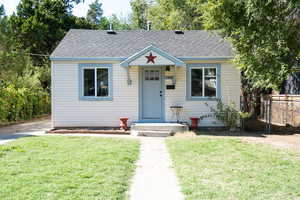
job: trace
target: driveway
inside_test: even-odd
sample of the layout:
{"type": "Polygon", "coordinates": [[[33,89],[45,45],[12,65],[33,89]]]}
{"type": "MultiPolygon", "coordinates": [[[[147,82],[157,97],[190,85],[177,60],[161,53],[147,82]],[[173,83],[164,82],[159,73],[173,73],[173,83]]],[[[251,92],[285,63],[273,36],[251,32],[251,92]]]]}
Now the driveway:
{"type": "Polygon", "coordinates": [[[50,118],[44,118],[42,119],[33,121],[19,124],[7,126],[0,128],[0,144],[4,144],[5,143],[21,137],[44,134],[47,130],[51,129],[51,122],[50,118]]]}

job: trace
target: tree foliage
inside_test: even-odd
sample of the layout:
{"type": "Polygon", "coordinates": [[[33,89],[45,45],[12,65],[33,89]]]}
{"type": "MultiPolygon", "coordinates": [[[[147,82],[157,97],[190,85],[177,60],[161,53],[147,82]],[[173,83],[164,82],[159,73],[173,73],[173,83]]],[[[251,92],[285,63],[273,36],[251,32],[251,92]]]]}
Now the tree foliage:
{"type": "Polygon", "coordinates": [[[96,0],[91,4],[88,6],[90,7],[87,13],[87,18],[89,21],[97,26],[99,26],[103,17],[103,14],[102,3],[99,2],[99,0],[96,0]]]}
{"type": "Polygon", "coordinates": [[[132,29],[132,25],[130,21],[126,17],[122,16],[118,16],[115,14],[114,14],[107,19],[108,24],[107,28],[109,25],[110,24],[112,24],[114,29],[117,30],[128,30],[132,29]]]}
{"type": "Polygon", "coordinates": [[[0,100],[0,124],[13,121],[26,120],[50,112],[50,98],[49,91],[45,90],[46,84],[49,88],[50,83],[44,84],[43,81],[51,79],[49,77],[45,78],[44,76],[51,73],[44,71],[49,69],[49,67],[34,67],[28,53],[21,49],[17,49],[12,40],[2,31],[6,29],[1,29],[0,34],[0,100]]]}
{"type": "Polygon", "coordinates": [[[208,2],[202,6],[204,25],[206,29],[218,29],[223,37],[231,41],[236,55],[235,61],[243,72],[245,76],[255,88],[268,88],[279,89],[282,83],[295,67],[299,66],[299,59],[298,55],[300,51],[299,23],[296,22],[296,11],[300,4],[299,0],[208,0],[208,2]]]}
{"type": "Polygon", "coordinates": [[[132,26],[131,21],[128,20],[128,18],[121,16],[123,15],[118,16],[115,14],[113,14],[109,17],[102,16],[104,12],[102,8],[102,3],[101,3],[97,0],[91,4],[90,3],[90,8],[88,11],[86,19],[94,26],[92,28],[104,30],[106,30],[109,28],[110,24],[112,24],[114,29],[119,30],[127,30],[131,29],[132,26]]]}
{"type": "MultiPolygon", "coordinates": [[[[13,30],[14,30],[12,36],[17,41],[19,48],[28,49],[31,54],[43,54],[47,55],[51,53],[68,30],[72,28],[91,28],[92,26],[88,21],[83,18],[76,17],[70,14],[74,3],[80,3],[80,0],[55,0],[57,1],[49,0],[21,0],[17,8],[16,14],[10,17],[10,24],[13,30]]],[[[34,57],[35,64],[43,65],[43,59],[40,57],[34,57]]]]}
{"type": "Polygon", "coordinates": [[[4,87],[0,85],[0,125],[10,122],[24,120],[28,120],[50,112],[50,96],[46,91],[34,89],[24,88],[17,88],[13,85],[9,85],[4,87]]]}
{"type": "Polygon", "coordinates": [[[201,5],[208,0],[131,0],[132,16],[132,23],[134,28],[146,28],[147,21],[151,21],[153,29],[160,30],[169,30],[180,29],[185,30],[202,29],[202,23],[201,18],[202,14],[201,5]]]}
{"type": "Polygon", "coordinates": [[[5,14],[5,12],[4,5],[0,5],[0,18],[4,16],[5,14]]]}
{"type": "Polygon", "coordinates": [[[134,28],[145,29],[147,25],[147,13],[149,5],[149,3],[145,0],[132,0],[130,3],[132,11],[132,25],[134,28]]]}
{"type": "Polygon", "coordinates": [[[153,29],[164,30],[172,30],[176,29],[189,30],[193,30],[193,29],[197,30],[202,29],[202,25],[201,18],[202,14],[201,5],[207,0],[157,0],[150,5],[148,12],[148,18],[153,24],[153,29]]]}

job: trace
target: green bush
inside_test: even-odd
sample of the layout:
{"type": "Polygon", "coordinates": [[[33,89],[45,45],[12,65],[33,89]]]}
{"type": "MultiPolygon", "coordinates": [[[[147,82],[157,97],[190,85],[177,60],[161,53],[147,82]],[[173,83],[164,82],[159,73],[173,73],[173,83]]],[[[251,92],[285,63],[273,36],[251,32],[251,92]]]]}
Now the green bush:
{"type": "Polygon", "coordinates": [[[24,120],[28,120],[46,113],[50,113],[50,96],[47,92],[42,89],[17,88],[13,84],[6,87],[0,88],[0,123],[17,121],[24,120]]]}
{"type": "Polygon", "coordinates": [[[220,121],[227,127],[231,130],[236,130],[234,129],[238,127],[239,121],[240,119],[249,117],[249,113],[243,112],[237,110],[235,105],[234,102],[229,102],[229,104],[228,105],[224,104],[221,100],[218,100],[216,108],[211,106],[209,106],[206,102],[206,106],[208,106],[213,114],[213,116],[220,121]]]}
{"type": "MultiPolygon", "coordinates": [[[[49,64],[45,62],[45,65],[41,66],[33,66],[32,60],[27,52],[16,48],[5,43],[6,40],[0,40],[0,124],[4,124],[22,120],[28,120],[37,117],[41,115],[50,113],[50,94],[49,96],[50,88],[50,69],[49,64]]],[[[0,39],[1,37],[1,31],[0,33],[0,39]]]]}

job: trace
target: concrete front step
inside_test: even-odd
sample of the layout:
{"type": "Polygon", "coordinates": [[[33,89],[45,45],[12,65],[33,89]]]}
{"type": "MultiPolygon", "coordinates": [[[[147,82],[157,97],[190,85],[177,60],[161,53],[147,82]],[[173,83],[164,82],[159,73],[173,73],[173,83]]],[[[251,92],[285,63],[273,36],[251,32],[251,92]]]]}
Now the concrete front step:
{"type": "Polygon", "coordinates": [[[179,132],[183,132],[188,131],[188,126],[184,124],[172,123],[135,123],[131,125],[131,134],[137,136],[150,136],[157,137],[159,136],[164,137],[169,136],[173,133],[179,132]]]}
{"type": "Polygon", "coordinates": [[[172,133],[168,131],[132,131],[131,129],[131,135],[138,136],[156,137],[167,137],[171,135],[172,133]]]}

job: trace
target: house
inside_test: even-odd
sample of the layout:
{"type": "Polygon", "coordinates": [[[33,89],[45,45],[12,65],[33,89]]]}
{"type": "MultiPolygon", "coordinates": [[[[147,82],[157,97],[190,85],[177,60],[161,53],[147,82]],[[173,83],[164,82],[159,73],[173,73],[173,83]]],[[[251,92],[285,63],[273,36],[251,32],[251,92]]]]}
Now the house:
{"type": "MultiPolygon", "coordinates": [[[[70,30],[51,55],[52,85],[52,113],[53,127],[119,127],[119,117],[129,117],[129,124],[136,122],[174,122],[179,121],[190,122],[190,117],[199,117],[206,114],[210,111],[205,102],[212,106],[216,105],[216,100],[220,98],[226,103],[233,101],[239,109],[240,103],[240,87],[241,83],[239,70],[232,65],[233,54],[231,46],[228,42],[224,41],[214,33],[200,30],[190,31],[174,31],[132,30],[125,31],[113,30],[70,30]]],[[[221,126],[222,124],[213,118],[204,118],[198,126],[221,126]]]]}

